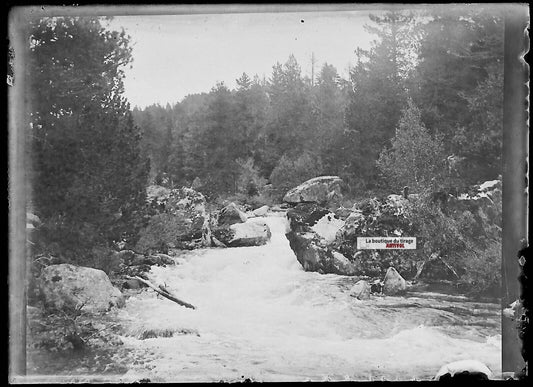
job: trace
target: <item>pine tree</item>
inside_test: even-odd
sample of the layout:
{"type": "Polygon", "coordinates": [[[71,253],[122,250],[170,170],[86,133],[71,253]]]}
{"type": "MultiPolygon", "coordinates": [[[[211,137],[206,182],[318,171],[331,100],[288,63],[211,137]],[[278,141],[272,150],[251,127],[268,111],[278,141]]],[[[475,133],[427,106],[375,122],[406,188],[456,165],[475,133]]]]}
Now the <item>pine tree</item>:
{"type": "Polygon", "coordinates": [[[27,95],[31,97],[31,169],[30,176],[36,212],[45,222],[39,248],[46,250],[51,245],[56,246],[55,250],[69,259],[87,261],[101,259],[95,251],[98,247],[106,247],[122,238],[133,238],[144,202],[147,166],[140,156],[140,132],[134,124],[128,103],[123,97],[123,67],[131,61],[131,51],[126,33],[106,30],[98,18],[65,17],[32,21],[30,57],[27,69],[28,88],[27,95]]]}

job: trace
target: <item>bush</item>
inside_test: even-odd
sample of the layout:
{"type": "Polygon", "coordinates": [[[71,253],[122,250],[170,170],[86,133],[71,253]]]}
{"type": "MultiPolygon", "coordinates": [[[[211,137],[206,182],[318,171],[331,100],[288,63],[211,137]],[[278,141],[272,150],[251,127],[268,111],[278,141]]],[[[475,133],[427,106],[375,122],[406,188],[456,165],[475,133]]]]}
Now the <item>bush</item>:
{"type": "MultiPolygon", "coordinates": [[[[435,253],[451,266],[460,277],[460,281],[471,295],[491,294],[496,296],[499,292],[501,277],[501,196],[499,190],[492,193],[493,203],[477,201],[467,201],[463,204],[459,203],[446,205],[444,213],[441,206],[431,202],[428,197],[422,200],[412,208],[409,216],[413,220],[418,238],[417,243],[424,253],[420,258],[424,260],[435,253]]],[[[442,278],[443,273],[429,273],[436,277],[442,278]]]]}
{"type": "Polygon", "coordinates": [[[501,293],[501,259],[502,247],[500,241],[492,241],[484,249],[467,251],[464,258],[465,273],[461,279],[461,282],[466,285],[469,293],[474,296],[485,295],[487,294],[495,297],[499,297],[501,293]]]}
{"type": "Polygon", "coordinates": [[[32,250],[33,262],[36,264],[32,271],[37,276],[40,272],[40,268],[46,265],[42,263],[44,257],[48,257],[49,261],[55,263],[67,263],[99,269],[109,274],[118,267],[118,262],[112,261],[112,249],[107,238],[102,235],[94,224],[86,222],[69,222],[63,217],[59,216],[55,216],[48,219],[44,220],[42,225],[35,229],[32,236],[33,242],[32,250]]]}
{"type": "Polygon", "coordinates": [[[146,226],[140,233],[140,236],[135,249],[137,252],[148,254],[154,252],[168,253],[168,248],[174,246],[177,241],[179,233],[186,225],[184,221],[176,216],[166,213],[153,215],[146,226]]]}

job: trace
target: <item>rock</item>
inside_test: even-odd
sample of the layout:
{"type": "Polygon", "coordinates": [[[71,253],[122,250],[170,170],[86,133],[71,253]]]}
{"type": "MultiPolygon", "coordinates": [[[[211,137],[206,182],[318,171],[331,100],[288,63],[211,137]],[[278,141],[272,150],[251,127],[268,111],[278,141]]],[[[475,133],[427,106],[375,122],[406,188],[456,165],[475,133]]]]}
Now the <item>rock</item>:
{"type": "Polygon", "coordinates": [[[148,286],[144,284],[144,283],[136,279],[129,279],[131,280],[126,280],[122,285],[124,289],[139,289],[148,286]]]}
{"type": "Polygon", "coordinates": [[[441,381],[458,381],[460,380],[465,381],[484,380],[488,380],[492,378],[492,373],[488,367],[480,361],[474,360],[462,360],[447,364],[441,367],[434,379],[441,381]]]}
{"type": "Polygon", "coordinates": [[[365,280],[359,280],[359,281],[355,283],[353,287],[350,290],[350,296],[354,297],[360,300],[366,300],[370,299],[371,287],[365,280]]]}
{"type": "Polygon", "coordinates": [[[219,227],[213,230],[213,237],[220,243],[228,247],[257,246],[264,245],[270,240],[271,234],[270,230],[267,224],[263,222],[250,221],[245,223],[237,223],[227,226],[219,227]]]}
{"type": "Polygon", "coordinates": [[[112,285],[107,275],[101,270],[67,264],[50,265],[43,269],[40,278],[40,289],[47,306],[57,309],[72,308],[82,308],[83,311],[94,312],[104,312],[115,306],[120,307],[124,305],[124,298],[121,292],[112,285]]]}
{"type": "Polygon", "coordinates": [[[323,239],[328,243],[334,242],[337,232],[344,226],[345,222],[337,218],[334,213],[328,213],[318,220],[316,224],[310,228],[319,235],[323,239]]]}
{"type": "Polygon", "coordinates": [[[500,180],[490,180],[492,181],[487,181],[479,185],[479,191],[484,192],[488,192],[497,189],[501,189],[501,187],[502,185],[500,180]]]}
{"type": "Polygon", "coordinates": [[[344,206],[340,206],[340,207],[334,210],[335,213],[339,219],[346,220],[352,213],[352,209],[343,207],[344,206]]]}
{"type": "Polygon", "coordinates": [[[389,267],[385,275],[383,283],[383,293],[386,295],[392,295],[399,294],[405,292],[406,288],[406,282],[396,270],[395,268],[389,267]]]}
{"type": "Polygon", "coordinates": [[[343,183],[342,179],[337,176],[320,176],[309,180],[294,188],[287,192],[283,198],[283,201],[294,205],[300,203],[308,203],[310,202],[325,205],[338,201],[342,196],[342,191],[341,187],[343,183]]]}
{"type": "Polygon", "coordinates": [[[265,205],[253,210],[252,214],[253,213],[256,216],[265,216],[269,210],[269,206],[265,205]]]}
{"type": "Polygon", "coordinates": [[[351,276],[356,274],[356,269],[355,265],[342,254],[337,251],[331,250],[332,260],[332,265],[335,269],[334,273],[343,275],[347,275],[351,276]]]}
{"type": "Polygon", "coordinates": [[[26,214],[26,223],[31,225],[34,226],[30,228],[33,228],[38,227],[42,225],[42,222],[38,216],[32,213],[28,212],[26,214]]]}
{"type": "Polygon", "coordinates": [[[223,208],[220,212],[218,218],[218,226],[237,224],[235,223],[242,223],[246,222],[247,218],[246,214],[237,207],[235,203],[231,203],[223,208]]]}
{"type": "Polygon", "coordinates": [[[146,253],[157,252],[166,252],[169,247],[187,248],[183,246],[198,247],[206,247],[212,245],[209,237],[210,217],[206,209],[206,200],[202,194],[190,188],[184,187],[177,189],[170,189],[159,186],[148,186],[147,191],[147,200],[151,205],[151,209],[154,214],[150,220],[148,226],[140,232],[141,237],[137,243],[136,250],[146,253]]]}
{"type": "Polygon", "coordinates": [[[270,240],[271,236],[270,229],[266,223],[253,222],[247,222],[249,223],[235,224],[231,225],[230,228],[233,232],[233,238],[226,244],[231,247],[244,246],[257,246],[266,244],[270,240]]]}
{"type": "Polygon", "coordinates": [[[313,226],[323,217],[330,212],[330,211],[314,203],[301,203],[287,211],[286,215],[288,219],[290,224],[291,230],[296,231],[301,231],[305,232],[308,231],[308,228],[313,226]]]}
{"type": "Polygon", "coordinates": [[[303,267],[305,271],[315,271],[324,274],[330,273],[344,275],[356,275],[356,266],[340,253],[333,250],[321,243],[320,239],[314,232],[302,233],[289,231],[286,235],[291,247],[295,254],[297,259],[303,267]]]}

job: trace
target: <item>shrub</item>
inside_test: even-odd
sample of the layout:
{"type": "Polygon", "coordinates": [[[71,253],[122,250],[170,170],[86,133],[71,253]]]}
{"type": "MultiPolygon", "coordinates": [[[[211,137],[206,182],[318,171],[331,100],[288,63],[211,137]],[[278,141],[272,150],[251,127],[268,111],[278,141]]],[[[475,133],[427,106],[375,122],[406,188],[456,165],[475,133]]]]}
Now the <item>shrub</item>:
{"type": "Polygon", "coordinates": [[[474,296],[484,295],[486,294],[497,297],[501,294],[501,241],[494,241],[489,243],[486,247],[478,250],[472,249],[467,251],[464,257],[463,263],[465,268],[465,273],[461,279],[461,282],[466,285],[469,293],[474,296]]]}
{"type": "Polygon", "coordinates": [[[186,226],[185,221],[174,215],[166,213],[158,214],[151,217],[146,227],[140,232],[140,236],[136,246],[135,250],[142,253],[149,253],[157,251],[167,253],[169,247],[172,247],[176,242],[180,231],[186,226]]]}

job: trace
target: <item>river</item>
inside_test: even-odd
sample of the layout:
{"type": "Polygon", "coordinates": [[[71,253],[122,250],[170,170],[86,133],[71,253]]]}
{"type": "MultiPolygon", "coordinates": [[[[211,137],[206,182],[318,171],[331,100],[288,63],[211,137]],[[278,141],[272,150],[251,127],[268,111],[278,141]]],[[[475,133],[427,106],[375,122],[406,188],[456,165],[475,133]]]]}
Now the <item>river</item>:
{"type": "Polygon", "coordinates": [[[501,350],[500,305],[493,303],[480,303],[455,295],[411,292],[402,297],[374,296],[369,300],[361,301],[349,296],[349,289],[356,279],[352,277],[305,272],[296,259],[285,236],[287,224],[284,214],[272,214],[265,219],[272,231],[271,241],[264,246],[232,248],[210,248],[184,252],[176,258],[179,265],[153,268],[148,275],[152,281],[163,284],[178,297],[196,306],[197,310],[187,309],[159,296],[148,288],[130,297],[118,316],[124,328],[122,337],[125,347],[140,360],[133,363],[123,380],[149,379],[153,382],[188,382],[253,380],[258,381],[391,380],[431,379],[442,365],[456,360],[475,359],[482,361],[497,375],[501,373],[501,350]]]}

